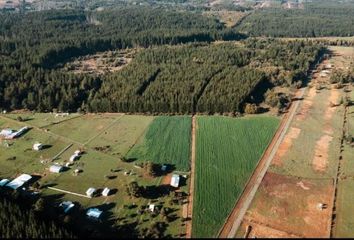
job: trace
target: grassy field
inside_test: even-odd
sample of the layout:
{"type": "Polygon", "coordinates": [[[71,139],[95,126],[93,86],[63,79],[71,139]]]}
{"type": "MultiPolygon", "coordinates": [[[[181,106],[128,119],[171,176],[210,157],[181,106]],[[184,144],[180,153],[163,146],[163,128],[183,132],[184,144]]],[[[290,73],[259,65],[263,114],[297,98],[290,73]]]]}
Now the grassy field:
{"type": "MultiPolygon", "coordinates": [[[[134,230],[126,230],[133,236],[133,231],[137,232],[149,227],[156,222],[167,222],[166,218],[160,214],[153,216],[149,211],[145,211],[141,214],[137,214],[137,209],[152,203],[161,208],[166,207],[170,208],[169,216],[172,220],[167,223],[164,230],[164,236],[179,237],[185,233],[185,227],[182,220],[182,204],[170,202],[176,197],[172,194],[164,193],[137,198],[130,197],[126,191],[126,185],[133,181],[137,181],[139,185],[159,189],[167,189],[163,180],[165,176],[153,178],[145,176],[144,169],[136,168],[133,163],[124,163],[115,152],[124,153],[137,142],[141,139],[154,117],[136,116],[117,114],[98,114],[82,115],[72,119],[54,124],[46,124],[46,119],[52,118],[50,114],[38,114],[32,115],[30,120],[23,122],[16,121],[17,117],[11,114],[0,115],[0,129],[7,128],[17,129],[26,125],[33,128],[21,137],[10,141],[0,140],[0,178],[13,178],[20,174],[25,173],[40,176],[39,182],[42,186],[41,195],[49,200],[53,206],[64,200],[70,200],[78,203],[84,208],[97,207],[105,211],[103,223],[116,226],[123,230],[132,225],[139,224],[134,230]],[[53,163],[51,159],[69,145],[73,145],[62,153],[54,162],[61,164],[67,163],[71,155],[79,148],[83,148],[86,152],[69,169],[61,173],[50,173],[48,169],[53,163]],[[90,199],[66,193],[55,191],[45,187],[52,186],[63,190],[85,195],[86,190],[90,187],[101,189],[108,186],[115,193],[108,197],[99,196],[90,199]],[[39,151],[32,151],[32,144],[38,141],[51,146],[49,148],[39,151]],[[111,145],[111,150],[107,152],[94,150],[94,147],[111,145]],[[80,174],[76,175],[72,172],[78,168],[83,170],[80,174]],[[126,208],[134,203],[138,206],[130,209],[126,208]],[[37,127],[42,125],[46,125],[45,130],[37,127]],[[8,160],[15,156],[15,160],[8,160]],[[126,176],[125,172],[132,172],[126,176]],[[41,163],[41,159],[46,161],[41,163]]],[[[188,181],[180,187],[181,191],[187,193],[189,188],[188,181]]],[[[83,222],[79,224],[87,224],[83,222]]]]}
{"type": "Polygon", "coordinates": [[[183,171],[188,171],[190,168],[190,154],[191,132],[191,117],[187,116],[176,116],[170,117],[160,116],[155,119],[149,127],[144,137],[127,155],[128,158],[137,158],[138,161],[143,161],[148,160],[160,164],[169,164],[178,170],[183,171]]]}
{"type": "Polygon", "coordinates": [[[279,124],[279,119],[272,117],[261,116],[257,117],[248,117],[240,119],[236,119],[225,117],[197,117],[197,135],[195,185],[193,229],[192,237],[215,237],[235,203],[257,163],[273,136],[279,124]]]}

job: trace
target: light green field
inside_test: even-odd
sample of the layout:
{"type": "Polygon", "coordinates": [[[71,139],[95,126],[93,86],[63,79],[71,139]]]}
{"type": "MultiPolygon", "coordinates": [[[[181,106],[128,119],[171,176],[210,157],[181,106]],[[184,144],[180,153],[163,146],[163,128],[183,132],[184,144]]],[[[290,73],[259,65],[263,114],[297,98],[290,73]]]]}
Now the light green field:
{"type": "Polygon", "coordinates": [[[67,120],[82,116],[81,114],[73,113],[72,113],[68,116],[56,116],[56,114],[42,113],[32,113],[30,112],[26,113],[22,113],[14,114],[10,113],[5,115],[15,120],[19,117],[21,117],[24,121],[26,123],[39,127],[43,127],[60,123],[60,122],[67,121],[67,120]]]}
{"type": "Polygon", "coordinates": [[[340,143],[339,139],[341,132],[337,129],[341,129],[343,118],[343,106],[338,106],[334,111],[330,124],[335,131],[331,135],[333,138],[328,147],[328,166],[324,172],[315,171],[313,167],[313,160],[315,156],[316,142],[323,136],[327,134],[323,132],[325,128],[324,112],[325,113],[329,103],[328,97],[330,94],[330,90],[324,89],[317,93],[312,101],[312,105],[304,120],[300,121],[294,120],[292,127],[300,129],[300,135],[293,141],[291,146],[281,160],[282,166],[270,165],[270,171],[276,173],[290,176],[294,176],[308,178],[329,178],[335,176],[336,167],[338,159],[338,151],[340,143]]]}
{"type": "Polygon", "coordinates": [[[150,124],[153,121],[154,117],[150,116],[144,116],[124,115],[114,124],[94,139],[87,145],[90,147],[101,147],[106,145],[110,146],[109,154],[116,155],[120,157],[125,155],[134,145],[139,138],[143,135],[146,129],[150,124]]]}
{"type": "Polygon", "coordinates": [[[160,164],[170,164],[178,170],[181,171],[189,171],[190,167],[190,154],[191,132],[191,117],[187,116],[178,116],[168,117],[162,116],[156,118],[149,127],[146,133],[142,139],[127,155],[128,158],[137,158],[138,161],[149,161],[160,164]]]}
{"type": "Polygon", "coordinates": [[[217,234],[241,193],[246,183],[263,153],[271,140],[279,124],[279,119],[273,117],[259,116],[236,119],[225,117],[197,117],[196,163],[193,218],[193,237],[215,237],[217,234]]]}
{"type": "Polygon", "coordinates": [[[50,126],[47,128],[52,132],[64,136],[72,140],[79,142],[83,144],[90,141],[109,127],[116,122],[122,117],[122,114],[90,114],[88,115],[83,115],[82,117],[63,122],[63,123],[50,126]]]}

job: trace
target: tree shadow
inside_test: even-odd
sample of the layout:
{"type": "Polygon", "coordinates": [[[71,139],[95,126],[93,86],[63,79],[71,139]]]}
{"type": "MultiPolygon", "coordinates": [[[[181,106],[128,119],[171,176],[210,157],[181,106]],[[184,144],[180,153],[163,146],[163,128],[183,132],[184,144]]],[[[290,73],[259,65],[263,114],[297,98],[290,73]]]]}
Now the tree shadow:
{"type": "Polygon", "coordinates": [[[171,191],[174,191],[174,189],[172,186],[168,185],[160,185],[158,186],[153,185],[144,187],[142,193],[142,197],[148,199],[156,199],[170,194],[171,191]]]}

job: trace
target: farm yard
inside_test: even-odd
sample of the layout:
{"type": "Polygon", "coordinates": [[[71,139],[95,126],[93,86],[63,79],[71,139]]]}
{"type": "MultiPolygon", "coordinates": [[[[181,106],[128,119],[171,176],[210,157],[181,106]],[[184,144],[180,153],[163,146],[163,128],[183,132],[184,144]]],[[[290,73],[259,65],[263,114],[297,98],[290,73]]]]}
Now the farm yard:
{"type": "Polygon", "coordinates": [[[261,183],[252,202],[245,215],[236,235],[238,237],[337,237],[352,236],[352,224],[350,213],[350,205],[353,187],[351,183],[351,165],[352,151],[350,146],[342,141],[349,131],[345,123],[350,121],[351,101],[346,98],[348,94],[352,96],[352,88],[350,84],[334,82],[332,75],[337,71],[351,68],[354,52],[352,48],[340,47],[330,47],[331,55],[329,59],[325,59],[314,72],[303,99],[300,99],[300,107],[274,157],[271,165],[261,183]]]}
{"type": "Polygon", "coordinates": [[[192,237],[215,237],[234,205],[241,193],[248,179],[252,173],[258,161],[272,138],[278,126],[279,119],[274,117],[259,116],[236,119],[225,117],[197,117],[197,124],[196,151],[196,163],[193,218],[193,222],[192,237]]]}
{"type": "MultiPolygon", "coordinates": [[[[18,114],[0,114],[0,129],[18,129],[24,126],[29,126],[30,130],[18,138],[13,140],[2,139],[0,145],[1,150],[0,163],[0,178],[12,179],[25,172],[39,179],[41,196],[49,201],[56,207],[64,200],[71,201],[85,209],[96,207],[104,211],[101,221],[118,228],[120,232],[129,231],[131,236],[137,236],[152,228],[152,224],[162,223],[163,228],[161,232],[162,236],[178,237],[186,233],[182,216],[185,198],[188,188],[188,173],[180,176],[180,187],[176,190],[169,186],[171,182],[163,180],[175,172],[171,169],[161,170],[157,176],[150,176],[144,166],[136,162],[125,162],[122,158],[138,141],[145,136],[145,132],[153,121],[155,117],[117,114],[95,114],[68,116],[60,121],[53,121],[51,114],[42,114],[16,113],[18,114]],[[128,194],[126,189],[132,182],[137,182],[141,196],[136,197],[128,194]],[[35,142],[43,143],[46,147],[37,152],[31,148],[35,142]],[[99,196],[88,197],[86,191],[90,188],[95,188],[99,196]],[[66,166],[58,173],[51,172],[51,165],[66,166]],[[73,161],[69,160],[78,149],[82,152],[77,159],[73,161]],[[110,195],[106,197],[101,195],[104,188],[110,188],[110,195]],[[152,204],[155,208],[154,213],[148,209],[152,204]],[[99,147],[110,146],[107,150],[99,147]],[[20,116],[22,121],[17,121],[20,116]]],[[[169,155],[173,160],[182,155],[190,156],[185,151],[178,148],[173,151],[169,149],[169,155]]],[[[167,136],[160,132],[159,137],[168,139],[172,133],[167,136]]],[[[82,223],[87,224],[87,219],[81,218],[82,223]]],[[[185,147],[189,148],[189,138],[185,147]]],[[[190,122],[186,116],[186,123],[190,122]]],[[[28,190],[35,190],[31,186],[28,190]]],[[[186,133],[190,132],[187,126],[186,133]]],[[[164,122],[170,122],[166,118],[164,122]]],[[[182,120],[182,126],[186,126],[182,120]]],[[[170,128],[176,126],[172,124],[170,128]]]]}

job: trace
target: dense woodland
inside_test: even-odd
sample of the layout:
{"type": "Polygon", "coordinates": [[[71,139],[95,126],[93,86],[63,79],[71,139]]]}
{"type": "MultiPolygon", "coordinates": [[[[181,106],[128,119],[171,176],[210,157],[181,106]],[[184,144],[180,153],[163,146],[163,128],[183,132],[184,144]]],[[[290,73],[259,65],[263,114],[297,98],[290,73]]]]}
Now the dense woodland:
{"type": "Polygon", "coordinates": [[[41,220],[34,210],[25,207],[3,196],[0,196],[0,238],[74,238],[75,236],[67,230],[60,226],[56,223],[52,221],[45,221],[41,220]]]}
{"type": "MultiPolygon", "coordinates": [[[[102,85],[98,92],[88,98],[88,111],[101,111],[177,113],[203,112],[208,113],[239,112],[243,110],[243,104],[252,91],[263,81],[267,81],[274,85],[291,85],[306,78],[306,74],[310,66],[321,52],[321,47],[314,45],[306,45],[302,42],[282,42],[274,40],[247,40],[241,44],[227,43],[209,45],[203,44],[194,44],[172,47],[166,46],[143,51],[135,58],[131,64],[120,72],[103,77],[102,85]]],[[[259,93],[268,89],[258,89],[259,93]]]]}
{"type": "Polygon", "coordinates": [[[289,37],[309,37],[332,36],[354,36],[354,3],[340,3],[332,1],[318,1],[320,2],[309,3],[305,3],[305,9],[266,9],[258,10],[254,13],[247,16],[237,28],[238,31],[245,33],[251,36],[289,37]]]}

